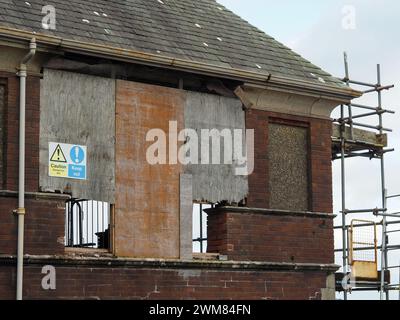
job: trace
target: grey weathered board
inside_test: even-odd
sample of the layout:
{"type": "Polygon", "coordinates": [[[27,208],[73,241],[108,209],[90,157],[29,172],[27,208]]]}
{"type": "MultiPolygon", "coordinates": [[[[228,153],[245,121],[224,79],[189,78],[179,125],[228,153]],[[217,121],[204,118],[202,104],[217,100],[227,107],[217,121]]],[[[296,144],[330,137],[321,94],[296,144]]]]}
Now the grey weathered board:
{"type": "Polygon", "coordinates": [[[73,197],[78,198],[102,201],[113,203],[115,199],[115,80],[61,71],[45,69],[41,86],[40,144],[40,186],[42,191],[59,191],[64,192],[70,189],[73,197]],[[48,177],[48,142],[56,142],[83,145],[87,146],[87,180],[83,181],[61,178],[48,177]]]}
{"type": "MultiPolygon", "coordinates": [[[[200,137],[201,129],[240,129],[245,130],[245,113],[242,108],[242,103],[237,99],[202,93],[188,92],[185,108],[185,128],[191,129],[195,129],[200,137]]],[[[203,165],[199,159],[199,164],[190,164],[185,167],[185,173],[191,174],[193,178],[193,200],[215,203],[221,201],[227,201],[231,203],[237,203],[244,199],[248,193],[248,180],[247,176],[239,176],[235,175],[235,170],[236,166],[232,164],[223,164],[219,165],[215,164],[203,165]]],[[[221,144],[221,160],[223,160],[224,149],[222,139],[221,144]]],[[[199,158],[201,154],[199,146],[199,158]]]]}

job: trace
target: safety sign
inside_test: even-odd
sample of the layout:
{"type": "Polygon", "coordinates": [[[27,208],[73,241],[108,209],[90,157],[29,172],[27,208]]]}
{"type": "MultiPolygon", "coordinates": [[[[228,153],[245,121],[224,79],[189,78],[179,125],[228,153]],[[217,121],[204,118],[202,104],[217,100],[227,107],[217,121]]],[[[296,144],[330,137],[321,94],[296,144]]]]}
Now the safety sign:
{"type": "Polygon", "coordinates": [[[87,146],[50,142],[49,145],[49,176],[54,177],[68,178],[72,179],[87,180],[87,146]]]}

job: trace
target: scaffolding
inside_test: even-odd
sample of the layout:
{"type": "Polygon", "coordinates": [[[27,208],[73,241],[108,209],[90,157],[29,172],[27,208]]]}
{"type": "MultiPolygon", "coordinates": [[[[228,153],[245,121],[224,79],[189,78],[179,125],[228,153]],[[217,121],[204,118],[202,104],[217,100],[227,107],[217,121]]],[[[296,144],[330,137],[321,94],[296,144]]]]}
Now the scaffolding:
{"type": "Polygon", "coordinates": [[[334,251],[342,253],[343,274],[337,274],[336,281],[336,290],[344,292],[344,299],[347,300],[349,291],[357,291],[380,290],[380,300],[389,299],[389,290],[399,290],[400,299],[400,284],[391,284],[390,271],[398,267],[400,275],[400,266],[389,266],[388,256],[391,251],[400,250],[400,245],[389,245],[389,235],[400,231],[400,230],[389,230],[390,226],[400,225],[400,212],[389,213],[387,204],[389,199],[400,198],[400,195],[388,195],[386,187],[385,172],[385,154],[395,150],[387,148],[387,132],[392,132],[392,130],[383,126],[383,118],[384,114],[392,114],[396,113],[383,107],[382,92],[394,88],[394,85],[381,85],[381,67],[377,64],[377,83],[373,84],[360,81],[351,80],[349,74],[349,66],[346,52],[344,56],[345,73],[344,82],[347,86],[354,85],[360,86],[364,94],[377,94],[377,106],[375,107],[351,102],[346,105],[341,105],[339,118],[333,120],[334,126],[334,133],[332,138],[333,146],[332,159],[341,161],[341,225],[335,227],[336,231],[342,229],[342,247],[334,251]],[[380,175],[381,203],[378,207],[370,209],[362,209],[348,210],[346,200],[346,158],[363,157],[380,161],[380,175]],[[376,270],[377,277],[373,280],[369,279],[352,278],[349,266],[353,259],[351,255],[358,251],[376,250],[380,250],[381,271],[376,270]],[[355,229],[380,225],[382,231],[381,235],[382,243],[378,247],[376,241],[369,246],[365,244],[357,247],[352,241],[352,235],[355,229]],[[356,225],[348,223],[348,216],[361,213],[371,213],[371,217],[378,217],[383,219],[379,222],[373,222],[365,221],[356,225]],[[377,117],[378,121],[377,125],[361,122],[370,117],[377,117]],[[388,217],[397,218],[389,222],[388,217]],[[347,281],[351,279],[351,284],[347,281]]]}

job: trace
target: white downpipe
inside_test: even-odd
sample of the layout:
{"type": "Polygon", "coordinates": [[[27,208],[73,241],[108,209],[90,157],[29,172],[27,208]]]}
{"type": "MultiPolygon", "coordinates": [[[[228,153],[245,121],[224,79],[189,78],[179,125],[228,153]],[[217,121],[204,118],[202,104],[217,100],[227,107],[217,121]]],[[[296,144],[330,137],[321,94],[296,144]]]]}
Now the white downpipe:
{"type": "Polygon", "coordinates": [[[22,300],[23,282],[23,267],[24,245],[24,227],[25,205],[25,120],[26,98],[26,88],[27,64],[36,53],[36,42],[35,38],[32,38],[29,45],[30,52],[21,60],[19,71],[17,75],[20,77],[20,101],[19,134],[19,153],[18,198],[18,208],[16,212],[18,216],[18,236],[17,259],[17,271],[16,300],[22,300]]]}

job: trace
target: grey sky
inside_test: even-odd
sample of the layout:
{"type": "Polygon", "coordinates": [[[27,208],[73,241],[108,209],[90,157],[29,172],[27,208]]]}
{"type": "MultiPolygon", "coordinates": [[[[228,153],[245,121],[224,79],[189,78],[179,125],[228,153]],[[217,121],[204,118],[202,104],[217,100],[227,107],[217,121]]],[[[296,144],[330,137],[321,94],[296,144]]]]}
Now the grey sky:
{"type": "MultiPolygon", "coordinates": [[[[299,1],[293,0],[282,0],[278,2],[269,0],[217,0],[222,4],[312,62],[335,76],[343,77],[343,50],[349,54],[351,78],[374,83],[376,79],[376,63],[382,64],[383,84],[395,84],[396,88],[384,93],[383,103],[389,108],[397,111],[396,116],[385,116],[385,125],[395,130],[389,137],[390,146],[396,148],[396,152],[387,156],[386,163],[387,186],[389,194],[400,193],[399,169],[400,133],[399,127],[400,119],[400,43],[398,39],[400,27],[400,2],[396,0],[326,0],[322,1],[308,0],[299,1]],[[342,24],[344,6],[353,6],[355,10],[355,29],[345,29],[342,24]]],[[[380,197],[379,160],[370,161],[365,159],[349,160],[347,167],[347,197],[348,209],[381,207],[380,197]]],[[[334,202],[336,215],[340,209],[340,170],[339,163],[334,163],[334,202]]],[[[379,295],[375,292],[368,293],[355,293],[350,296],[354,299],[378,299],[379,295]]],[[[376,97],[373,95],[362,98],[360,102],[376,106],[376,97]]],[[[390,201],[389,210],[400,211],[400,199],[390,201]]],[[[392,254],[390,265],[399,265],[400,255],[392,254]]],[[[400,244],[400,237],[391,236],[390,240],[391,244],[400,244]]],[[[353,217],[371,220],[369,215],[358,215],[353,217]]],[[[397,269],[391,277],[398,279],[397,269]]],[[[336,237],[336,244],[340,244],[340,238],[336,237]]],[[[392,293],[393,298],[397,297],[398,293],[392,293]]],[[[340,256],[337,256],[337,263],[340,263],[340,256]]],[[[336,225],[341,222],[336,218],[336,225]]]]}

